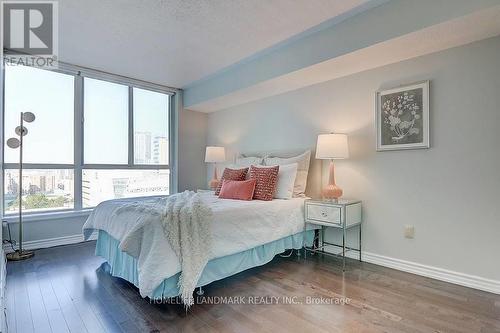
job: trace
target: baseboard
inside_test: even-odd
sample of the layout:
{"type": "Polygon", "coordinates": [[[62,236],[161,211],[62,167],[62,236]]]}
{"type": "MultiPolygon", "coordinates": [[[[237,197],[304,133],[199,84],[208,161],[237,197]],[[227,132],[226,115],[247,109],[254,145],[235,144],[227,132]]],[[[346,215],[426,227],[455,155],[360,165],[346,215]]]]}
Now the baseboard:
{"type": "MultiPolygon", "coordinates": [[[[85,241],[83,234],[76,234],[78,235],[73,235],[53,238],[40,240],[31,241],[27,241],[23,242],[23,248],[27,250],[32,250],[52,247],[71,244],[80,243],[85,241]]],[[[10,244],[4,244],[3,249],[5,253],[9,253],[13,252],[12,248],[10,244]]],[[[97,239],[97,232],[94,232],[89,238],[88,240],[93,240],[97,239]]],[[[19,247],[15,246],[13,247],[16,249],[19,247]]]]}
{"type": "MultiPolygon", "coordinates": [[[[500,281],[488,279],[477,276],[462,273],[417,263],[389,257],[367,252],[362,252],[362,261],[394,269],[451,283],[497,294],[500,294],[500,281]]],[[[347,257],[354,259],[359,259],[357,252],[347,252],[347,257]]]]}

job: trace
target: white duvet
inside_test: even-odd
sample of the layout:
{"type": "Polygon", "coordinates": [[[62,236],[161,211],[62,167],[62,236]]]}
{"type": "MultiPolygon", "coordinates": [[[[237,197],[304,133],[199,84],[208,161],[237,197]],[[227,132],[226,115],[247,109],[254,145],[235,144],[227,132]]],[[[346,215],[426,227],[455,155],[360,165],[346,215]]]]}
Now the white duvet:
{"type": "MultiPolygon", "coordinates": [[[[101,230],[105,231],[120,242],[120,249],[130,254],[138,259],[139,290],[142,297],[151,296],[155,288],[164,280],[180,272],[180,262],[163,232],[160,220],[162,197],[146,197],[105,201],[95,208],[83,227],[86,239],[95,230],[101,230]],[[131,211],[124,212],[118,214],[120,208],[132,202],[138,202],[152,208],[151,210],[131,211]],[[148,223],[148,230],[144,230],[140,235],[130,233],[138,223],[146,218],[151,219],[152,223],[148,223]]],[[[201,193],[203,201],[211,208],[213,215],[212,233],[213,241],[213,247],[210,259],[218,258],[247,250],[303,231],[304,227],[304,198],[295,198],[288,200],[276,199],[268,202],[255,200],[251,201],[220,199],[210,192],[201,193]]]]}

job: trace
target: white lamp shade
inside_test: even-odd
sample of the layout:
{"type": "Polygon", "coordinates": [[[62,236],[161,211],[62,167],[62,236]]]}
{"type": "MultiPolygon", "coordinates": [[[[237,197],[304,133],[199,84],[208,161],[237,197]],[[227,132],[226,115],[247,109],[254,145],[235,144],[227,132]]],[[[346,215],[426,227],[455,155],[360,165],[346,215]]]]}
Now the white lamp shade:
{"type": "Polygon", "coordinates": [[[349,157],[348,144],[347,134],[320,134],[317,139],[316,156],[317,159],[345,159],[349,157]]]}
{"type": "Polygon", "coordinates": [[[225,151],[224,147],[210,146],[206,146],[205,162],[209,163],[220,162],[224,162],[225,160],[225,151]]]}

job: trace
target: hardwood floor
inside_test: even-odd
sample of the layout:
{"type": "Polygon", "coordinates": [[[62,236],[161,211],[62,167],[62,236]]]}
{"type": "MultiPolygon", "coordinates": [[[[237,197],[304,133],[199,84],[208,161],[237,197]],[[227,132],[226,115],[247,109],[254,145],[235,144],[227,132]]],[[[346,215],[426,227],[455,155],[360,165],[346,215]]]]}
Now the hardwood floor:
{"type": "Polygon", "coordinates": [[[194,332],[496,332],[500,332],[500,296],[450,284],[370,264],[349,261],[344,275],[336,259],[309,256],[307,261],[297,257],[283,258],[278,257],[268,264],[206,286],[204,297],[197,298],[198,303],[186,313],[181,304],[153,304],[139,296],[137,289],[126,281],[112,277],[105,271],[106,265],[102,259],[94,256],[94,242],[37,250],[34,259],[23,262],[9,262],[7,281],[7,321],[10,332],[194,332]],[[226,297],[226,304],[207,304],[221,301],[226,297]],[[324,304],[307,304],[312,301],[324,304]]]}

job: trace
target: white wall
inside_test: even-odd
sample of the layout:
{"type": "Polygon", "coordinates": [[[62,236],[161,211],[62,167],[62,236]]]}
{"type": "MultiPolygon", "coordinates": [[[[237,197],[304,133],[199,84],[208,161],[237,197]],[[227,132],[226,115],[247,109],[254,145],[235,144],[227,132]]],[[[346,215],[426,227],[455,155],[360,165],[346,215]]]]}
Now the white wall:
{"type": "Polygon", "coordinates": [[[199,188],[206,188],[207,184],[205,174],[206,170],[206,166],[204,162],[204,158],[207,132],[207,114],[188,110],[181,110],[179,117],[179,149],[178,156],[179,160],[178,175],[178,188],[179,192],[186,190],[195,190],[199,188]]]}
{"type": "MultiPolygon", "coordinates": [[[[72,237],[76,235],[82,235],[83,240],[82,227],[88,215],[80,215],[78,216],[46,219],[34,220],[23,220],[23,245],[31,248],[30,243],[51,239],[72,237]]],[[[9,223],[12,239],[16,241],[18,240],[18,232],[19,224],[15,222],[13,223],[9,223]]],[[[4,228],[3,233],[4,239],[9,239],[9,233],[7,228],[4,228]]]]}
{"type": "MultiPolygon", "coordinates": [[[[362,199],[364,207],[364,248],[368,252],[500,281],[500,268],[493,255],[500,252],[500,62],[500,37],[461,47],[387,66],[210,114],[208,118],[208,144],[223,144],[232,152],[283,150],[302,148],[314,148],[317,134],[333,131],[349,133],[351,159],[337,162],[337,182],[344,190],[345,196],[362,199]],[[431,80],[431,149],[425,150],[382,152],[375,152],[374,105],[374,91],[422,80],[431,80]],[[416,238],[411,240],[403,238],[403,228],[408,224],[416,227],[416,238]]],[[[315,195],[320,187],[319,161],[314,161],[309,179],[310,185],[309,193],[315,195]]],[[[326,178],[325,165],[322,174],[326,178]]]]}

